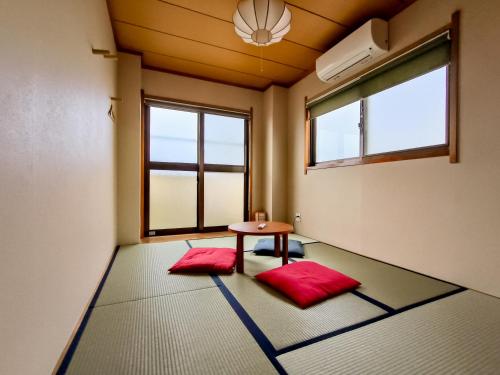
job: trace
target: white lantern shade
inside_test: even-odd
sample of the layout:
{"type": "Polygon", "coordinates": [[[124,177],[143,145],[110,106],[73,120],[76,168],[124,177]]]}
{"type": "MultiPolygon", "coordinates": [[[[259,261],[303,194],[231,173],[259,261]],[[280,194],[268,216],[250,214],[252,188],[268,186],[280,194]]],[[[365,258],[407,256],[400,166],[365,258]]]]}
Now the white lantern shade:
{"type": "Polygon", "coordinates": [[[241,0],[238,4],[237,8],[233,16],[233,20],[236,34],[242,38],[244,42],[259,46],[266,46],[280,41],[283,37],[290,29],[291,13],[282,0],[241,0]]]}

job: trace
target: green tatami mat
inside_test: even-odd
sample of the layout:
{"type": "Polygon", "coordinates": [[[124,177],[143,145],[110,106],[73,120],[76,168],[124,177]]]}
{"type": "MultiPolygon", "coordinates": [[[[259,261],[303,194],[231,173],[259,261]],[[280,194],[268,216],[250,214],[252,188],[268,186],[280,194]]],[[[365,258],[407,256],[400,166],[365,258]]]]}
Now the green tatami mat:
{"type": "Polygon", "coordinates": [[[180,259],[189,249],[185,241],[178,241],[165,243],[124,246],[119,250],[105,284],[95,306],[110,304],[168,294],[211,287],[216,286],[209,275],[185,275],[168,273],[168,268],[180,259]]]}
{"type": "Polygon", "coordinates": [[[217,288],[212,288],[95,308],[71,361],[67,373],[72,374],[140,375],[145,374],[272,374],[276,371],[256,342],[217,288]]]}
{"type": "Polygon", "coordinates": [[[268,269],[282,265],[280,258],[256,256],[251,254],[245,254],[245,274],[236,274],[220,277],[226,286],[236,298],[256,324],[271,342],[276,349],[280,349],[365,320],[384,314],[385,311],[370,303],[350,293],[343,294],[306,309],[300,308],[277,292],[249,276],[268,269]]]}
{"type": "Polygon", "coordinates": [[[312,260],[341,272],[363,283],[358,291],[395,309],[406,306],[458,289],[457,286],[428,277],[371,259],[322,243],[305,245],[305,259],[312,260]]]}
{"type": "Polygon", "coordinates": [[[367,326],[311,345],[279,356],[278,360],[290,374],[479,374],[498,374],[500,370],[500,300],[477,292],[465,291],[432,303],[419,307],[367,326]]]}
{"type": "MultiPolygon", "coordinates": [[[[189,243],[194,247],[223,247],[236,248],[236,236],[227,236],[229,237],[224,237],[208,239],[189,240],[189,243]]],[[[271,236],[244,236],[244,250],[253,250],[258,240],[264,238],[274,238],[271,236]]],[[[300,241],[304,244],[317,242],[316,240],[299,235],[295,234],[289,234],[289,240],[295,240],[300,241]]]]}

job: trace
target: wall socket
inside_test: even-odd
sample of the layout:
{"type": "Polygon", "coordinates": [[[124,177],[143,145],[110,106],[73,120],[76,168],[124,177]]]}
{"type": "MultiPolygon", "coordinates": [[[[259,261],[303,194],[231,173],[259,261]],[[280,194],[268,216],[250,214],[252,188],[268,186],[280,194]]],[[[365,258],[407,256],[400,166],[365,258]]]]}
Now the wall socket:
{"type": "Polygon", "coordinates": [[[300,223],[302,219],[301,213],[299,212],[297,212],[295,213],[294,222],[296,222],[300,223]]]}

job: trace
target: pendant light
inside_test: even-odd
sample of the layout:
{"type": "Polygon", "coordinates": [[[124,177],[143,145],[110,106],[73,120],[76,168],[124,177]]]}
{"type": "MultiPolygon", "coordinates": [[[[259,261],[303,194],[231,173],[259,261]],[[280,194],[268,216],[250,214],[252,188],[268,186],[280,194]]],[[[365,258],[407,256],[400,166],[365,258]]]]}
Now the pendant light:
{"type": "Polygon", "coordinates": [[[258,46],[267,46],[271,44],[279,42],[290,29],[291,13],[282,0],[242,0],[238,2],[237,8],[233,16],[233,22],[235,26],[235,32],[242,38],[244,42],[258,46]]]}

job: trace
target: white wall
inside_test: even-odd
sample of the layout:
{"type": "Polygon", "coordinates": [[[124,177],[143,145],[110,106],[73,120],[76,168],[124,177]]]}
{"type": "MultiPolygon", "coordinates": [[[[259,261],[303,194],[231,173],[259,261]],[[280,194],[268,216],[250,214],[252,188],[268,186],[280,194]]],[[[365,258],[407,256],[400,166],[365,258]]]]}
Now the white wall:
{"type": "Polygon", "coordinates": [[[273,168],[273,159],[272,155],[273,145],[273,132],[274,94],[273,85],[263,93],[263,116],[262,118],[264,126],[263,139],[263,147],[260,149],[263,157],[263,184],[262,184],[264,200],[264,207],[266,207],[267,220],[272,220],[273,216],[272,208],[273,196],[272,184],[273,168]]]}
{"type": "Polygon", "coordinates": [[[312,74],[296,84],[289,90],[288,117],[290,121],[288,154],[289,192],[288,213],[299,212],[303,213],[303,222],[296,227],[300,233],[337,246],[495,295],[500,297],[500,198],[500,169],[498,165],[500,158],[500,113],[496,110],[500,96],[497,89],[500,83],[500,50],[497,45],[500,38],[500,2],[492,0],[477,1],[457,0],[440,1],[420,0],[390,20],[390,37],[391,51],[396,51],[450,22],[452,12],[462,10],[460,53],[460,164],[450,164],[447,157],[433,158],[311,171],[308,175],[303,175],[304,137],[304,96],[312,96],[327,88],[312,74]]]}
{"type": "Polygon", "coordinates": [[[288,192],[287,179],[287,160],[286,156],[288,141],[288,136],[287,132],[288,122],[287,112],[288,90],[278,86],[273,86],[274,96],[273,127],[273,133],[272,140],[273,144],[272,153],[273,175],[272,189],[273,199],[272,206],[273,216],[273,220],[289,222],[290,218],[287,214],[287,196],[288,192]]]}
{"type": "Polygon", "coordinates": [[[264,142],[265,146],[264,177],[265,206],[267,207],[268,220],[281,221],[288,221],[286,206],[287,204],[287,160],[286,156],[288,139],[287,134],[288,119],[287,116],[287,98],[288,90],[282,87],[276,86],[270,86],[264,93],[263,98],[264,108],[263,112],[264,130],[265,131],[264,142]]]}
{"type": "Polygon", "coordinates": [[[141,138],[141,60],[141,56],[124,53],[119,53],[118,74],[118,95],[122,100],[118,104],[119,115],[117,128],[118,132],[118,240],[121,245],[138,243],[140,239],[141,219],[140,215],[141,205],[141,178],[140,174],[141,160],[140,142],[141,138]]]}
{"type": "Polygon", "coordinates": [[[115,126],[107,115],[111,95],[115,95],[115,61],[91,55],[91,46],[114,50],[114,43],[105,0],[8,1],[0,0],[0,7],[0,130],[0,239],[0,374],[47,374],[52,371],[72,332],[91,298],[116,244],[116,221],[115,126]]]}

